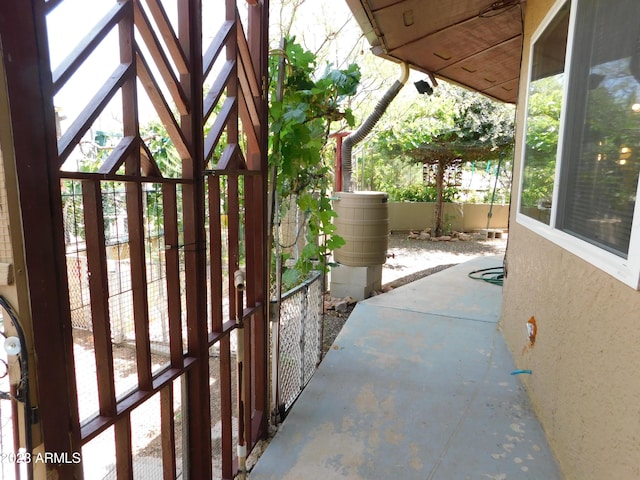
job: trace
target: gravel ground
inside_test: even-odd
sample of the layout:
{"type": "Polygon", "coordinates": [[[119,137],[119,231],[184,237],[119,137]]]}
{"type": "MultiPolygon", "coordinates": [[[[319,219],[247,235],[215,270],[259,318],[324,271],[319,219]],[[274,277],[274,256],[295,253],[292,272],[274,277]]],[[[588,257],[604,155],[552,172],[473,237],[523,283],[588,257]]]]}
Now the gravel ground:
{"type": "MultiPolygon", "coordinates": [[[[506,238],[486,240],[475,237],[470,241],[455,241],[439,242],[424,240],[409,239],[406,234],[391,234],[389,241],[388,255],[391,255],[383,267],[382,278],[382,293],[435,273],[449,267],[478,257],[504,254],[506,246],[506,238]]],[[[327,352],[356,304],[351,304],[345,313],[339,313],[334,310],[326,310],[324,317],[323,351],[327,352]]]]}
{"type": "Polygon", "coordinates": [[[445,265],[450,266],[470,260],[477,257],[504,254],[506,246],[506,238],[486,240],[480,240],[477,236],[470,241],[456,241],[438,242],[410,239],[404,234],[391,234],[389,242],[388,254],[393,256],[389,258],[383,267],[382,282],[383,286],[397,287],[434,272],[428,272],[432,268],[445,265]]]}

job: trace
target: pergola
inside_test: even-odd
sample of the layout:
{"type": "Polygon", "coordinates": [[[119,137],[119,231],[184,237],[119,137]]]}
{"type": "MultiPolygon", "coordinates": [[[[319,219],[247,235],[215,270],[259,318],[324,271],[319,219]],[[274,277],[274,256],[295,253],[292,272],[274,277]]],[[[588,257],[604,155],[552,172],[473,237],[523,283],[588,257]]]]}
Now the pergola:
{"type": "Polygon", "coordinates": [[[436,222],[434,234],[436,237],[441,236],[442,232],[443,198],[444,188],[444,176],[447,168],[460,166],[463,162],[469,162],[487,159],[495,150],[492,146],[472,141],[442,139],[437,141],[424,144],[414,149],[408,150],[406,154],[418,163],[436,166],[436,185],[437,197],[435,218],[436,222]]]}

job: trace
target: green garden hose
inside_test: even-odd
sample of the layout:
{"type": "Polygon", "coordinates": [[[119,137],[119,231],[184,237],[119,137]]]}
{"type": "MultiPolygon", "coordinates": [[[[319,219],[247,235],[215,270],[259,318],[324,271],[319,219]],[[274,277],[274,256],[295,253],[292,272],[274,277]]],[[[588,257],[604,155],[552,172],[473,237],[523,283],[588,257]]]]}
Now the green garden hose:
{"type": "Polygon", "coordinates": [[[480,280],[496,285],[502,286],[505,274],[504,273],[504,267],[492,267],[483,269],[475,270],[469,273],[468,276],[473,279],[480,280]]]}

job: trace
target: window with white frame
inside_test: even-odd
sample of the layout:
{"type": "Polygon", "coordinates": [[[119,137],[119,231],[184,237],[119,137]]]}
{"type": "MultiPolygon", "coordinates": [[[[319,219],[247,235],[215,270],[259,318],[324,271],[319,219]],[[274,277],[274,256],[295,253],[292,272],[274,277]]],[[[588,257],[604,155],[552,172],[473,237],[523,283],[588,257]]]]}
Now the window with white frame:
{"type": "Polygon", "coordinates": [[[575,0],[557,3],[532,42],[518,220],[637,289],[640,275],[640,204],[636,203],[640,168],[640,21],[640,2],[624,0],[575,0]]]}

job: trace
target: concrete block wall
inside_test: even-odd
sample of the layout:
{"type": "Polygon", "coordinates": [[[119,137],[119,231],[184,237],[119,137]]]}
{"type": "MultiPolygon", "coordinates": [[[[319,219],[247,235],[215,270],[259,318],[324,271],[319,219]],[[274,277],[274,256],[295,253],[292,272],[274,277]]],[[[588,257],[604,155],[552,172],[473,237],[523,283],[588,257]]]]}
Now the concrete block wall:
{"type": "MultiPolygon", "coordinates": [[[[429,202],[390,202],[388,206],[390,231],[422,230],[434,226],[435,203],[429,202]]],[[[444,203],[444,209],[443,222],[446,227],[449,223],[452,230],[469,232],[476,230],[486,229],[490,204],[474,204],[444,203]]],[[[509,205],[493,205],[489,229],[508,229],[509,205]]]]}
{"type": "Polygon", "coordinates": [[[369,297],[373,291],[381,289],[382,271],[382,265],[378,265],[363,267],[353,267],[339,264],[338,266],[332,268],[330,272],[330,289],[332,297],[337,298],[352,297],[357,300],[363,300],[369,297]]]}

